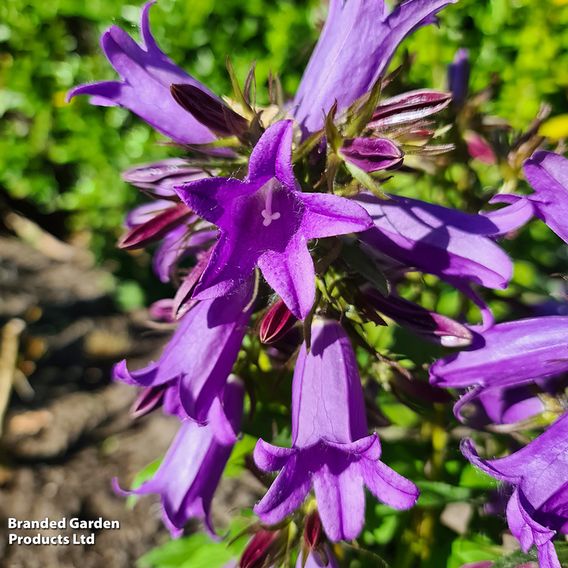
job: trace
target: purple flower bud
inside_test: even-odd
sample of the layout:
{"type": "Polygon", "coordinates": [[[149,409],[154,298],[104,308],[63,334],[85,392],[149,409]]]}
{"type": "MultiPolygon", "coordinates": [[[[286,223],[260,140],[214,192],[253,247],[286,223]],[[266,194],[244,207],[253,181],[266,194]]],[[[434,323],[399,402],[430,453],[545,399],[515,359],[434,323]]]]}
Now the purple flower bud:
{"type": "Polygon", "coordinates": [[[270,344],[275,342],[282,338],[294,325],[298,320],[290,311],[282,300],[278,300],[270,307],[264,316],[260,324],[259,335],[260,341],[265,344],[270,344]]]}
{"type": "Polygon", "coordinates": [[[211,249],[197,255],[197,262],[184,279],[181,285],[178,289],[173,300],[172,307],[172,313],[176,319],[181,318],[198,301],[190,299],[197,284],[208,264],[211,254],[211,249]]]}
{"type": "Polygon", "coordinates": [[[323,534],[321,519],[317,511],[313,511],[305,518],[304,532],[303,534],[305,543],[309,550],[319,547],[322,542],[323,534]]]}
{"type": "Polygon", "coordinates": [[[364,289],[365,298],[375,309],[404,327],[426,339],[447,347],[464,347],[470,345],[473,339],[473,334],[467,327],[443,315],[425,309],[418,305],[393,295],[385,297],[370,287],[364,289]]]}
{"type": "Polygon", "coordinates": [[[507,507],[507,518],[510,530],[520,543],[522,549],[525,553],[533,546],[537,547],[540,568],[561,568],[552,540],[557,533],[568,534],[568,517],[565,513],[568,509],[568,414],[565,414],[542,434],[520,450],[506,457],[488,460],[480,458],[476,452],[471,440],[463,440],[462,445],[462,452],[475,465],[496,479],[511,484],[514,490],[507,507]]]}
{"type": "Polygon", "coordinates": [[[352,539],[359,534],[363,525],[365,504],[364,485],[380,500],[397,509],[406,509],[413,506],[418,496],[418,490],[414,485],[379,461],[381,449],[377,434],[368,435],[363,394],[354,354],[349,339],[338,322],[318,318],[313,322],[311,350],[302,345],[294,373],[292,403],[292,448],[275,447],[259,439],[253,456],[258,467],[265,471],[281,471],[267,493],[254,509],[264,523],[277,523],[300,506],[312,486],[315,491],[319,514],[326,534],[331,540],[352,539]]]}
{"type": "Polygon", "coordinates": [[[462,48],[457,51],[453,61],[448,68],[448,85],[453,97],[453,103],[457,106],[462,106],[466,99],[468,94],[470,73],[469,53],[467,49],[462,48]]]}
{"type": "Polygon", "coordinates": [[[190,210],[183,204],[169,204],[168,207],[156,213],[156,215],[147,221],[132,228],[121,238],[118,244],[119,248],[128,249],[142,248],[153,242],[161,239],[170,231],[186,222],[192,214],[190,210]]]}
{"type": "Polygon", "coordinates": [[[420,90],[410,91],[384,100],[376,109],[368,126],[371,128],[379,129],[395,125],[421,120],[439,112],[448,106],[452,99],[451,94],[443,92],[428,90],[420,90]]]}
{"type": "Polygon", "coordinates": [[[200,88],[190,84],[174,84],[170,86],[171,94],[179,105],[185,109],[201,123],[214,133],[219,136],[241,135],[248,129],[249,125],[248,121],[234,111],[218,97],[212,96],[200,88]]]}
{"type": "Polygon", "coordinates": [[[146,191],[148,193],[154,196],[168,198],[178,200],[177,196],[174,190],[174,186],[182,183],[201,178],[206,176],[203,170],[192,167],[183,159],[176,158],[172,158],[149,164],[138,165],[122,173],[122,178],[127,182],[146,191]]]}
{"type": "Polygon", "coordinates": [[[260,529],[251,539],[244,550],[239,563],[239,568],[264,568],[273,552],[274,547],[279,538],[279,531],[273,531],[264,529],[260,529]]]}
{"type": "Polygon", "coordinates": [[[391,141],[387,139],[377,138],[356,138],[344,140],[342,147],[339,152],[342,157],[347,161],[367,172],[372,172],[380,170],[396,168],[402,164],[403,160],[403,152],[391,141]]]}
{"type": "Polygon", "coordinates": [[[341,568],[336,557],[329,546],[326,545],[320,549],[311,551],[307,556],[305,564],[303,562],[302,554],[299,555],[295,568],[341,568]]]}
{"type": "Polygon", "coordinates": [[[202,423],[206,419],[212,404],[223,388],[238,354],[252,309],[252,286],[250,282],[233,295],[200,302],[183,317],[179,326],[157,362],[152,363],[143,369],[131,372],[127,368],[125,360],[119,363],[114,368],[115,378],[124,382],[144,387],[156,387],[177,379],[179,400],[187,416],[202,423]]]}
{"type": "Polygon", "coordinates": [[[497,164],[497,158],[490,144],[479,134],[473,131],[467,131],[464,135],[469,155],[474,159],[476,159],[485,164],[492,165],[497,164]]]}
{"type": "Polygon", "coordinates": [[[214,533],[210,517],[210,508],[212,499],[235,442],[242,415],[244,390],[240,381],[234,378],[227,383],[220,398],[216,398],[211,408],[206,425],[200,425],[190,420],[184,421],[154,477],[130,492],[124,492],[117,488],[120,493],[147,494],[156,493],[161,496],[163,510],[164,522],[174,537],[180,536],[186,523],[192,518],[197,518],[203,521],[210,532],[214,533]]]}

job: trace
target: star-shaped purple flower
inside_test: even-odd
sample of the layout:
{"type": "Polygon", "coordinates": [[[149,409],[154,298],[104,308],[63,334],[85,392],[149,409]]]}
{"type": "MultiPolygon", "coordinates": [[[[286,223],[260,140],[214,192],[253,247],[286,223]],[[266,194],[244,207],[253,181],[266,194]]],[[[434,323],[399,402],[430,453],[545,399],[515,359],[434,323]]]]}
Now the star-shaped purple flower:
{"type": "Polygon", "coordinates": [[[294,176],[291,158],[292,136],[292,122],[286,120],[274,124],[264,133],[251,154],[248,174],[244,180],[216,177],[197,180],[176,187],[177,194],[195,213],[220,228],[220,235],[208,265],[194,293],[194,298],[201,299],[216,297],[227,294],[249,277],[254,268],[258,266],[269,285],[280,295],[294,315],[301,319],[305,318],[313,304],[315,295],[314,266],[306,244],[311,239],[362,231],[373,225],[370,216],[360,205],[338,196],[316,193],[302,193],[294,176]]]}

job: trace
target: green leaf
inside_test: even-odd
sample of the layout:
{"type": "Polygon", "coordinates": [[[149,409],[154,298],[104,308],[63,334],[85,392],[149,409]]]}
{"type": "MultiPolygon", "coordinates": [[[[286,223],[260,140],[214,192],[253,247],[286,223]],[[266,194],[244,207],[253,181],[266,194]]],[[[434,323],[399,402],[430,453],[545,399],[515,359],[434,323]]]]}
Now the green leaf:
{"type": "Polygon", "coordinates": [[[486,561],[494,561],[502,557],[502,551],[500,547],[496,545],[490,540],[482,535],[475,535],[471,538],[465,538],[461,537],[454,540],[451,549],[451,555],[448,561],[447,568],[460,568],[465,564],[486,561]]]}
{"type": "Polygon", "coordinates": [[[418,503],[422,507],[442,506],[448,503],[466,501],[471,497],[471,489],[456,486],[440,481],[419,481],[417,484],[421,491],[418,503]]]}
{"type": "Polygon", "coordinates": [[[390,284],[386,277],[374,261],[371,256],[367,255],[358,243],[354,241],[350,243],[346,241],[343,248],[342,253],[343,258],[350,268],[362,276],[372,284],[372,286],[384,296],[390,295],[390,284]]]}
{"type": "Polygon", "coordinates": [[[257,442],[257,438],[247,434],[244,434],[242,438],[238,440],[234,447],[225,469],[223,475],[230,478],[239,476],[245,468],[245,458],[252,453],[257,442]]]}
{"type": "Polygon", "coordinates": [[[205,534],[200,532],[191,535],[180,539],[171,540],[145,554],[137,563],[139,568],[222,568],[230,561],[239,557],[242,553],[248,540],[247,534],[242,531],[250,523],[246,518],[238,518],[233,521],[226,537],[221,541],[215,541],[205,534]]]}
{"type": "Polygon", "coordinates": [[[363,186],[370,191],[376,196],[382,199],[388,199],[388,197],[382,190],[377,182],[367,173],[363,170],[348,161],[344,161],[345,165],[348,170],[356,181],[357,181],[363,186]]]}
{"type": "Polygon", "coordinates": [[[499,485],[498,481],[488,475],[479,469],[470,464],[466,464],[461,473],[459,486],[474,489],[484,489],[488,490],[495,489],[499,485]]]}

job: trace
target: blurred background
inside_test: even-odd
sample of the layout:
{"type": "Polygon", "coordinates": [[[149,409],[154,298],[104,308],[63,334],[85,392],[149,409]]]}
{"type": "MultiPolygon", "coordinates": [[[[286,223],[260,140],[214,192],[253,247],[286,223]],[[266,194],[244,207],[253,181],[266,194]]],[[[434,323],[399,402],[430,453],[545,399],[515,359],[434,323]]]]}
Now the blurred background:
{"type": "MultiPolygon", "coordinates": [[[[109,382],[110,365],[127,356],[136,366],[157,353],[167,335],[158,329],[148,331],[144,306],[173,292],[151,274],[149,254],[119,251],[115,247],[126,211],[142,199],[137,190],[121,181],[120,172],[133,165],[178,154],[166,141],[125,109],[91,107],[83,97],[66,104],[65,93],[76,84],[116,77],[99,49],[99,36],[111,24],[119,25],[137,37],[140,5],[120,0],[7,0],[0,4],[0,416],[0,555],[10,567],[93,566],[126,567],[168,537],[160,524],[155,503],[147,499],[130,508],[110,490],[110,479],[117,475],[127,486],[135,474],[164,451],[176,426],[157,414],[133,424],[127,416],[133,393],[109,382]],[[5,517],[34,518],[70,516],[120,519],[123,530],[102,532],[95,547],[8,547],[6,542],[5,517]]],[[[492,93],[483,104],[483,112],[503,118],[518,132],[528,128],[544,102],[551,108],[545,134],[553,141],[568,136],[568,0],[462,0],[442,12],[440,26],[421,29],[402,45],[392,67],[411,54],[411,65],[401,80],[405,88],[446,88],[447,67],[460,46],[470,49],[472,93],[492,85],[492,93]]],[[[266,81],[270,71],[279,74],[286,94],[293,95],[325,17],[325,7],[319,0],[160,0],[151,13],[152,31],[165,54],[220,95],[231,91],[224,61],[229,54],[241,81],[255,61],[259,102],[267,101],[266,81]]],[[[558,252],[558,241],[543,226],[535,226],[508,248],[518,260],[513,287],[492,305],[501,318],[511,313],[511,297],[536,294],[543,299],[553,292],[545,277],[558,271],[567,254],[558,252]]],[[[492,546],[491,541],[467,536],[456,525],[448,531],[431,566],[454,568],[478,558],[478,549],[492,546]]],[[[435,191],[439,203],[463,205],[455,188],[462,172],[452,168],[436,172],[438,186],[432,190],[432,180],[420,180],[413,191],[428,199],[435,191]]],[[[258,488],[240,485],[231,477],[221,493],[225,510],[249,504],[258,488]]],[[[397,530],[393,520],[364,538],[372,544],[388,544],[397,530]]],[[[479,173],[478,198],[497,180],[483,173],[483,161],[472,159],[471,167],[479,173]]],[[[451,316],[453,300],[449,292],[430,301],[451,316]]]]}

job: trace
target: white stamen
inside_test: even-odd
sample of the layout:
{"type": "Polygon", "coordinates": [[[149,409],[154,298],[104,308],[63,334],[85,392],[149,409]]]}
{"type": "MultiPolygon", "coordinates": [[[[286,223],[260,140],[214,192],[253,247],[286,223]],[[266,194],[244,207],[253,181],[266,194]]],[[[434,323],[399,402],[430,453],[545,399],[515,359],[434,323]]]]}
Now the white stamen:
{"type": "Polygon", "coordinates": [[[272,212],[272,203],[273,191],[271,187],[268,187],[266,195],[265,208],[261,212],[263,219],[263,226],[267,227],[271,225],[272,221],[277,220],[282,216],[279,212],[272,212]]]}

